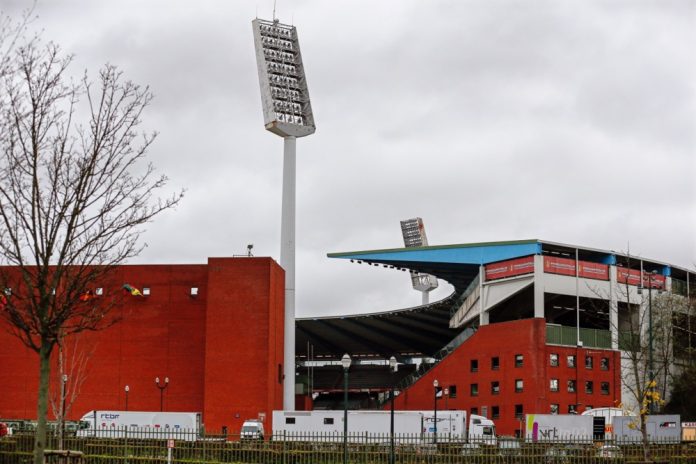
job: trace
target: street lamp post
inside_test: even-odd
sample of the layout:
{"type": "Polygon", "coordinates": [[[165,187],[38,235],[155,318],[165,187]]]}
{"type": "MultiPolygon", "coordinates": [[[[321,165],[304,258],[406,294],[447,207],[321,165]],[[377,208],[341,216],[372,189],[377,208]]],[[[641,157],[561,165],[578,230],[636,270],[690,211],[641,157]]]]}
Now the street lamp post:
{"type": "MultiPolygon", "coordinates": [[[[395,460],[394,433],[394,379],[392,379],[390,391],[390,400],[391,404],[390,407],[390,464],[394,464],[395,460]]],[[[389,360],[389,365],[392,375],[398,371],[398,364],[396,358],[392,355],[389,360]]]]}
{"type": "Polygon", "coordinates": [[[125,392],[125,410],[128,411],[128,405],[129,389],[129,385],[126,385],[124,390],[125,392]]]}
{"type": "Polygon", "coordinates": [[[436,378],[433,382],[434,392],[434,414],[433,421],[434,425],[433,444],[437,444],[437,395],[439,383],[437,379],[436,378]]]}
{"type": "Polygon", "coordinates": [[[349,368],[351,364],[351,358],[347,353],[342,356],[341,363],[343,368],[344,376],[344,425],[343,444],[344,464],[347,464],[347,444],[348,422],[347,414],[348,408],[348,375],[349,368]]]}
{"type": "Polygon", "coordinates": [[[169,382],[169,378],[167,377],[164,378],[164,384],[160,384],[160,378],[156,376],[155,383],[157,387],[160,391],[160,409],[161,413],[163,410],[163,397],[164,391],[168,386],[169,382]]]}

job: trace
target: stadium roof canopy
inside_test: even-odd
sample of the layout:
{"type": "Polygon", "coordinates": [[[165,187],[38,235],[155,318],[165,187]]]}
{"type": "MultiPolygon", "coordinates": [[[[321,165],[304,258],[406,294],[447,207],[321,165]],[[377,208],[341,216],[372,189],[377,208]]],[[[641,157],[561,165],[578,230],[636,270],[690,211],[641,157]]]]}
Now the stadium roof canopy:
{"type": "Polygon", "coordinates": [[[308,353],[311,359],[338,359],[346,352],[354,357],[367,358],[387,358],[393,355],[398,357],[431,356],[455,338],[460,331],[448,328],[451,314],[459,305],[459,298],[478,275],[480,265],[540,253],[542,244],[537,240],[518,241],[404,248],[329,254],[330,258],[348,259],[355,263],[419,272],[433,275],[453,285],[455,291],[446,298],[428,305],[394,311],[338,317],[298,318],[296,322],[296,354],[301,359],[307,359],[308,353]]]}
{"type": "Polygon", "coordinates": [[[296,320],[296,354],[299,359],[307,359],[308,351],[311,359],[339,359],[345,352],[357,358],[374,358],[432,356],[454,339],[462,329],[456,330],[448,328],[450,317],[462,303],[462,296],[478,275],[482,265],[537,254],[550,254],[574,258],[576,251],[580,259],[629,267],[640,266],[644,269],[685,279],[688,270],[657,261],[647,260],[609,250],[603,250],[532,239],[527,240],[389,249],[328,254],[330,258],[346,259],[359,264],[430,274],[453,285],[454,292],[443,300],[428,305],[394,311],[338,317],[300,318],[296,320]]]}

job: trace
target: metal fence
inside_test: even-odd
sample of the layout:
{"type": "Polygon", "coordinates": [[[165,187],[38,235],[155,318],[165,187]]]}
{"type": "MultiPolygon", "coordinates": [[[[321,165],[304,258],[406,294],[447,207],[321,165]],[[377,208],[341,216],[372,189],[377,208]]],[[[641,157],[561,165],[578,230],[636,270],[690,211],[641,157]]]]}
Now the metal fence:
{"type": "MultiPolygon", "coordinates": [[[[272,464],[336,464],[344,462],[344,450],[350,464],[386,464],[391,462],[391,443],[389,435],[361,434],[349,434],[345,448],[343,434],[287,434],[269,437],[265,440],[240,440],[239,435],[213,435],[199,436],[193,435],[175,440],[172,452],[172,463],[179,464],[257,463],[272,464]]],[[[438,436],[437,444],[419,435],[395,435],[394,462],[406,464],[490,463],[521,464],[617,464],[643,461],[643,447],[634,443],[588,442],[581,440],[565,439],[558,442],[531,443],[513,438],[499,438],[492,442],[465,443],[446,436],[438,436]]],[[[83,463],[114,464],[167,463],[168,440],[163,439],[165,432],[151,431],[151,438],[134,438],[115,430],[112,438],[79,437],[71,436],[65,439],[64,448],[84,453],[83,463]]],[[[0,464],[30,464],[34,437],[32,433],[20,433],[0,439],[0,464]]],[[[678,464],[696,464],[696,443],[655,443],[650,445],[650,454],[655,461],[678,464]]],[[[57,437],[49,436],[48,449],[57,447],[57,437]]]]}

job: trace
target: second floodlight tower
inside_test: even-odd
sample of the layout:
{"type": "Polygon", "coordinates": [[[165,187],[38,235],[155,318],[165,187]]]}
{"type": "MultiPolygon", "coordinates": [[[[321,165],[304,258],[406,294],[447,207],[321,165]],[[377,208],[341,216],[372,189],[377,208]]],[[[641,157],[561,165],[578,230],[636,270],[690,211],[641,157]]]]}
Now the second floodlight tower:
{"type": "Polygon", "coordinates": [[[296,138],[313,134],[316,130],[309,95],[296,29],[294,26],[282,24],[277,20],[270,21],[255,19],[252,23],[265,129],[284,138],[283,181],[281,231],[281,247],[280,264],[285,272],[285,300],[283,410],[295,410],[295,277],[296,155],[296,138]]]}

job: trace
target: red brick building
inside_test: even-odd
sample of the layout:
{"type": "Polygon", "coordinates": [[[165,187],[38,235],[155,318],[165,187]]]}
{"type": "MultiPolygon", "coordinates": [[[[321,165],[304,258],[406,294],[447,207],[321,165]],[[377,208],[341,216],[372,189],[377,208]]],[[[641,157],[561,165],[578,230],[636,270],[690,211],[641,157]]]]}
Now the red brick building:
{"type": "MultiPolygon", "coordinates": [[[[244,420],[261,416],[270,419],[272,410],[282,408],[284,272],[271,258],[209,258],[207,265],[122,265],[112,277],[119,286],[126,283],[140,290],[145,296],[126,296],[114,310],[123,321],[103,331],[82,334],[67,343],[66,355],[70,362],[76,341],[78,354],[86,359],[85,367],[77,372],[68,371],[70,381],[82,381],[68,416],[74,421],[90,410],[126,410],[126,386],[128,386],[128,410],[159,410],[162,399],[164,411],[202,412],[206,429],[216,431],[226,426],[231,434],[239,430],[244,420]],[[155,377],[170,379],[166,388],[161,394],[155,383],[155,377]]],[[[0,418],[35,418],[38,381],[38,358],[5,330],[0,330],[0,384],[0,418]]],[[[58,379],[52,374],[53,389],[58,379]]]]}
{"type": "Polygon", "coordinates": [[[618,351],[546,345],[546,323],[540,317],[483,326],[460,347],[395,399],[396,408],[410,410],[433,409],[435,396],[433,381],[438,380],[439,386],[448,393],[438,399],[438,409],[464,410],[493,419],[500,433],[511,435],[519,433],[525,413],[552,412],[562,413],[581,412],[587,408],[616,405],[620,401],[621,389],[618,351]]]}

